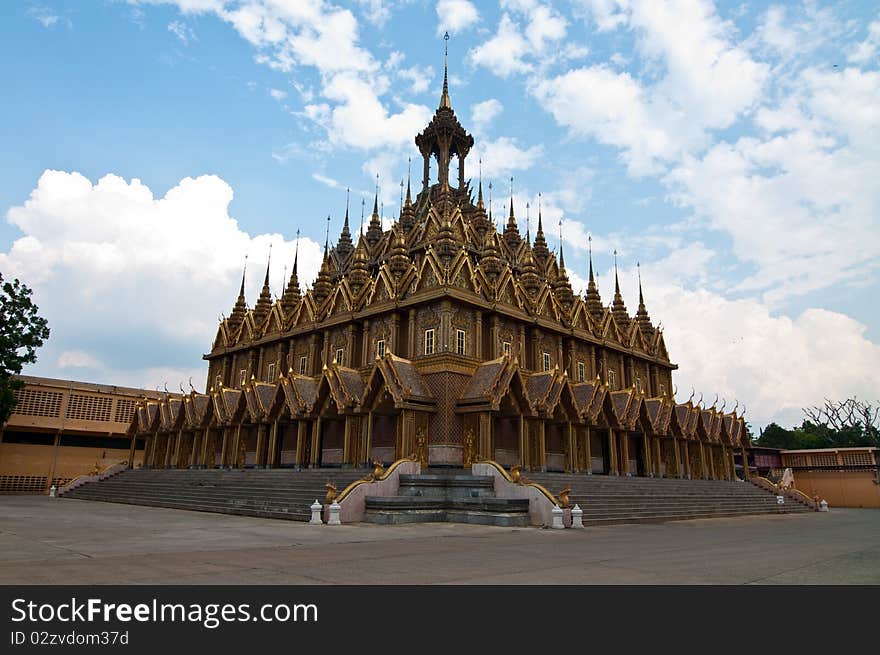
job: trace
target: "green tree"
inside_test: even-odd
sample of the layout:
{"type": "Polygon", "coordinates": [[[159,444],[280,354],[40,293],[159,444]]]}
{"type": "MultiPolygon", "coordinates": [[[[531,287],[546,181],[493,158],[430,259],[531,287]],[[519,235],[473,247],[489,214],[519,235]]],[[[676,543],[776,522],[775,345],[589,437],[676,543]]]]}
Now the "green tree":
{"type": "Polygon", "coordinates": [[[50,331],[46,320],[38,315],[38,308],[31,299],[32,290],[16,279],[12,282],[5,281],[0,272],[0,427],[7,421],[16,403],[14,391],[23,387],[23,382],[13,376],[20,374],[24,364],[36,362],[36,351],[49,336],[50,331]]]}

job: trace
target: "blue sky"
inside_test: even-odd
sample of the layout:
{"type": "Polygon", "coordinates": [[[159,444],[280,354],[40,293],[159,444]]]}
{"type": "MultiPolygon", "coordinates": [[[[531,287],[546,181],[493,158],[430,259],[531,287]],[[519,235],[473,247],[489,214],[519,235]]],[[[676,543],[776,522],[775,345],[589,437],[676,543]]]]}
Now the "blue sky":
{"type": "Polygon", "coordinates": [[[546,228],[555,247],[560,219],[576,290],[586,276],[586,235],[591,233],[603,300],[610,301],[611,251],[618,248],[621,282],[631,312],[637,303],[635,265],[641,261],[648,310],[663,324],[684,400],[691,390],[746,404],[754,423],[800,421],[800,408],[828,397],[880,397],[880,311],[876,306],[880,211],[880,14],[873,2],[713,3],[705,0],[544,2],[516,0],[489,3],[370,0],[348,3],[283,0],[179,0],[21,2],[0,6],[0,80],[6,99],[0,129],[0,271],[28,281],[54,332],[30,373],[153,387],[187,380],[204,385],[200,354],[209,348],[218,315],[231,307],[245,255],[249,256],[248,292],[254,300],[271,242],[273,289],[278,295],[299,228],[305,273],[317,273],[326,215],[331,214],[331,239],[338,235],[349,186],[356,223],[362,197],[371,200],[377,173],[386,219],[394,219],[408,157],[418,157],[412,140],[436,107],[442,80],[443,32],[448,30],[452,106],[478,143],[467,172],[476,181],[479,156],[485,183],[492,181],[496,218],[504,215],[513,176],[515,210],[524,230],[527,202],[533,225],[540,191],[546,228]]]}

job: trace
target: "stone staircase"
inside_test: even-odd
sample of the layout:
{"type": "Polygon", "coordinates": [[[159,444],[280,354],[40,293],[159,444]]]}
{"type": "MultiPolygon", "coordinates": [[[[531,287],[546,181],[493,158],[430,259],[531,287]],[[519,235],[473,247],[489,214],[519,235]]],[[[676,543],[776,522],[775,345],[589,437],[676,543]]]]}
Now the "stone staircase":
{"type": "Polygon", "coordinates": [[[784,506],[778,506],[775,495],[748,482],[664,479],[595,475],[551,473],[527,473],[524,477],[543,486],[555,495],[566,485],[571,489],[569,496],[571,506],[578,504],[583,511],[583,524],[589,526],[726,517],[746,515],[809,512],[814,511],[806,505],[786,497],[784,506]]]}
{"type": "Polygon", "coordinates": [[[388,497],[366,497],[365,522],[385,524],[395,524],[419,522],[450,522],[515,527],[529,526],[529,501],[525,499],[505,499],[496,497],[494,491],[494,479],[490,476],[477,476],[461,470],[444,470],[434,471],[429,469],[426,473],[415,475],[400,475],[399,495],[388,497]]]}
{"type": "Polygon", "coordinates": [[[151,506],[279,519],[308,521],[310,517],[309,506],[316,500],[324,504],[327,479],[331,480],[339,492],[352,482],[364,476],[366,471],[351,469],[310,469],[299,471],[292,469],[137,469],[126,471],[106,480],[84,485],[64,494],[64,498],[70,498],[151,506]]]}

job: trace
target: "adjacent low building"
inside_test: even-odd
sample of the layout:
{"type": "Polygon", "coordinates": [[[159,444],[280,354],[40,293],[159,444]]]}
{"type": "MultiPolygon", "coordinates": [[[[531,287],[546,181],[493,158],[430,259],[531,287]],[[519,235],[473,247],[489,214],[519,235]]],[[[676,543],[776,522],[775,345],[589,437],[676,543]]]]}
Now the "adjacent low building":
{"type": "Polygon", "coordinates": [[[80,475],[91,473],[121,461],[142,462],[144,440],[130,439],[127,433],[137,402],[146,398],[158,398],[160,394],[139,389],[29,376],[20,376],[26,385],[16,393],[17,403],[9,420],[0,430],[0,493],[44,493],[53,485],[61,485],[80,475]]]}
{"type": "Polygon", "coordinates": [[[880,456],[876,447],[851,447],[841,448],[790,450],[781,450],[781,466],[793,470],[795,488],[812,497],[818,496],[825,499],[833,507],[853,507],[880,508],[880,456]]]}

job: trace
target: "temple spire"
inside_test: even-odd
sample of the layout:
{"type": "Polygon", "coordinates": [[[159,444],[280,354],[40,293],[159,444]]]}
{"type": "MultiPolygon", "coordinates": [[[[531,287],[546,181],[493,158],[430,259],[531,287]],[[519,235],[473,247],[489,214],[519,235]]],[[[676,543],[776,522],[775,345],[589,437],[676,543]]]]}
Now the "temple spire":
{"type": "Polygon", "coordinates": [[[612,305],[612,313],[619,326],[624,330],[628,330],[630,325],[630,319],[620,292],[619,283],[617,261],[617,251],[615,248],[614,253],[615,283],[615,293],[612,305]]]}
{"type": "Polygon", "coordinates": [[[349,211],[350,189],[347,188],[346,203],[346,208],[343,227],[336,247],[336,250],[342,261],[352,252],[354,248],[351,236],[349,224],[349,211]]]}
{"type": "Polygon", "coordinates": [[[272,244],[270,243],[266,269],[263,286],[254,309],[254,319],[257,324],[261,323],[266,317],[270,311],[272,302],[269,281],[271,258],[271,252],[272,244]]]}
{"type": "Polygon", "coordinates": [[[482,184],[481,157],[478,161],[479,169],[478,197],[477,207],[481,209],[484,209],[482,184]]]}
{"type": "Polygon", "coordinates": [[[513,187],[513,176],[510,179],[510,199],[509,220],[504,230],[503,237],[511,251],[515,251],[520,243],[520,235],[514,212],[513,187]]]}
{"type": "Polygon", "coordinates": [[[373,211],[366,234],[367,241],[372,248],[382,237],[382,230],[379,209],[378,192],[379,194],[379,176],[377,173],[376,178],[376,188],[374,198],[374,204],[373,211]]]}
{"type": "Polygon", "coordinates": [[[550,255],[543,229],[541,206],[539,204],[538,221],[538,227],[534,247],[534,254],[536,259],[542,267],[544,267],[550,255]]]}
{"type": "Polygon", "coordinates": [[[291,274],[281,299],[281,304],[285,314],[291,311],[299,302],[301,298],[301,292],[298,279],[298,250],[300,231],[297,229],[295,252],[295,256],[291,274]]]}
{"type": "Polygon", "coordinates": [[[527,229],[526,234],[526,241],[530,243],[530,204],[531,203],[527,202],[526,207],[527,211],[526,218],[527,229]]]}
{"type": "Polygon", "coordinates": [[[638,279],[639,287],[639,304],[636,316],[636,320],[643,335],[648,339],[653,337],[655,331],[645,305],[642,289],[640,267],[640,263],[637,262],[638,279]]]}
{"type": "Polygon", "coordinates": [[[444,35],[445,44],[444,47],[444,75],[443,88],[439,106],[439,108],[451,108],[451,103],[448,90],[448,42],[450,37],[448,31],[444,35]]]}
{"type": "Polygon", "coordinates": [[[592,237],[588,234],[589,262],[589,276],[588,287],[586,295],[586,306],[593,319],[597,321],[601,320],[604,310],[594,275],[592,257],[592,237]]]}
{"type": "Polygon", "coordinates": [[[592,239],[591,235],[588,235],[589,260],[589,282],[594,283],[594,277],[592,257],[592,239]]]}
{"type": "MultiPolygon", "coordinates": [[[[563,247],[564,243],[563,241],[562,226],[562,221],[560,218],[559,223],[559,236],[560,262],[560,266],[563,270],[565,268],[563,247]]],[[[539,204],[540,202],[540,193],[539,195],[539,204]]]]}

